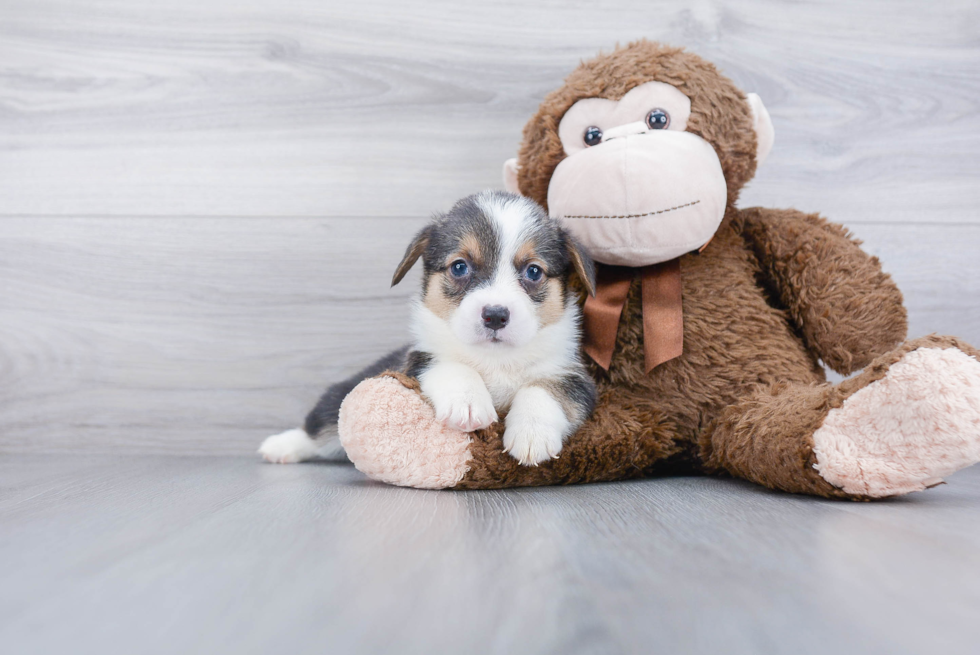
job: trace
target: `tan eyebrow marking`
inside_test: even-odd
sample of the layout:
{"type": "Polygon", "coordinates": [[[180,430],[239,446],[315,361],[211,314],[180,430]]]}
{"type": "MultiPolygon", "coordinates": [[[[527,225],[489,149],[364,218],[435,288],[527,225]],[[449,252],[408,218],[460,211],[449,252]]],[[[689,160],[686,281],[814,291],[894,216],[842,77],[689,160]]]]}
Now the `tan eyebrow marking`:
{"type": "Polygon", "coordinates": [[[478,266],[483,264],[483,256],[479,241],[474,234],[467,234],[460,240],[459,249],[446,263],[447,266],[457,259],[462,255],[478,266]]]}
{"type": "MultiPolygon", "coordinates": [[[[523,242],[516,252],[514,258],[514,264],[519,267],[534,260],[540,260],[533,244],[529,242],[523,242]]],[[[544,271],[544,265],[540,266],[544,271]]]]}

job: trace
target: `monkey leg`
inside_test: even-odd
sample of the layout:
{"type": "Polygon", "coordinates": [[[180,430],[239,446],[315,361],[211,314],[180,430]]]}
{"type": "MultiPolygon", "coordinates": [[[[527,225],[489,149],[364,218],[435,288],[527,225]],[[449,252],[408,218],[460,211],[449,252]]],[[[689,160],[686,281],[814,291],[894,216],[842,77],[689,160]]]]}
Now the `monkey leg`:
{"type": "Polygon", "coordinates": [[[774,489],[829,497],[865,499],[900,495],[934,486],[951,473],[980,461],[980,363],[977,350],[955,338],[932,336],[908,342],[875,360],[859,375],[835,386],[784,384],[761,390],[730,408],[701,435],[701,455],[708,469],[721,470],[774,489]]]}
{"type": "Polygon", "coordinates": [[[455,486],[470,468],[470,434],[448,429],[436,420],[433,408],[422,399],[417,380],[395,372],[389,372],[360,382],[346,397],[339,410],[338,431],[341,443],[354,466],[370,478],[395,485],[429,489],[441,489],[455,486]]]}
{"type": "Polygon", "coordinates": [[[340,413],[339,429],[341,441],[349,457],[356,467],[370,477],[390,484],[423,488],[481,489],[564,484],[624,479],[647,475],[663,466],[690,464],[690,447],[675,440],[676,431],[656,408],[654,402],[619,389],[600,397],[592,417],[578,432],[567,440],[558,458],[535,466],[523,466],[503,450],[502,440],[504,420],[476,433],[465,433],[446,428],[436,421],[431,407],[420,395],[417,381],[395,372],[363,381],[345,400],[340,413]]]}

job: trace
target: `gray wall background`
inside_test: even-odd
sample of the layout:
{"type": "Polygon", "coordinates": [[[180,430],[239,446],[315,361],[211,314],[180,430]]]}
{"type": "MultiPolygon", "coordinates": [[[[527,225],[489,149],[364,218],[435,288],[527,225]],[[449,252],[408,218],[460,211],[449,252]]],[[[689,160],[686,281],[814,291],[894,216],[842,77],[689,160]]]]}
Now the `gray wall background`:
{"type": "Polygon", "coordinates": [[[325,385],[406,340],[407,303],[417,276],[389,291],[390,274],[410,236],[434,210],[445,210],[459,196],[500,184],[500,166],[516,151],[522,127],[542,98],[584,57],[643,36],[684,46],[711,60],[746,90],[761,94],[776,124],[776,147],[739,203],[817,211],[852,228],[905,291],[913,336],[943,331],[980,343],[980,5],[974,1],[801,3],[755,0],[733,2],[505,2],[270,0],[4,0],[0,13],[0,452],[249,453],[264,435],[298,424],[325,385]]]}

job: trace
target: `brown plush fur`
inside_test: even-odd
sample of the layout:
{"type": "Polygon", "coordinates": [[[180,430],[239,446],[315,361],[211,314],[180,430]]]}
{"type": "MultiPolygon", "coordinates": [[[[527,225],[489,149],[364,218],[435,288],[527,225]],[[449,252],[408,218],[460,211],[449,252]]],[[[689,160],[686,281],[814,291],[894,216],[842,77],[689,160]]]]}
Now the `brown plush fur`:
{"type": "MultiPolygon", "coordinates": [[[[479,434],[473,448],[475,465],[458,486],[478,488],[585,482],[643,476],[662,470],[726,471],[769,486],[827,496],[842,496],[812,470],[812,435],[830,408],[823,399],[835,389],[827,384],[816,353],[808,350],[793,323],[793,312],[784,308],[778,298],[794,295],[778,281],[768,279],[752,249],[746,244],[744,215],[765,216],[768,210],[730,210],[722,227],[704,253],[681,258],[684,317],[684,354],[646,373],[643,364],[639,279],[634,281],[623,314],[609,371],[592,366],[600,396],[594,415],[567,444],[559,460],[530,468],[521,466],[502,452],[501,431],[497,425],[479,434]],[[754,426],[753,437],[761,446],[754,450],[733,439],[714,453],[710,444],[733,425],[754,426]],[[770,285],[760,286],[758,279],[768,280],[770,285]]],[[[834,241],[837,258],[868,263],[864,277],[854,274],[864,269],[854,265],[846,293],[878,297],[884,308],[856,328],[863,336],[862,351],[850,354],[853,360],[884,354],[904,337],[893,333],[895,323],[905,326],[899,291],[855,242],[831,225],[796,212],[774,212],[782,216],[781,232],[834,241]]],[[[836,286],[831,270],[824,270],[825,288],[811,287],[809,311],[835,315],[836,286]]],[[[832,332],[814,337],[829,352],[836,336],[832,332]]],[[[820,275],[809,275],[810,285],[818,283],[820,275]]]]}
{"type": "Polygon", "coordinates": [[[758,390],[739,404],[728,408],[716,424],[704,432],[701,442],[701,459],[709,470],[722,470],[768,487],[799,493],[860,500],[865,498],[848,494],[830,485],[812,468],[815,463],[812,435],[821,425],[830,410],[842,407],[845,400],[858,391],[885,377],[890,367],[908,353],[919,348],[955,348],[980,360],[980,351],[956,338],[933,335],[908,341],[897,348],[876,358],[862,373],[835,386],[783,383],[758,390]]]}
{"type": "Polygon", "coordinates": [[[773,297],[786,309],[793,324],[809,349],[833,370],[846,375],[868,364],[886,346],[900,342],[906,334],[907,319],[900,292],[882,270],[877,258],[868,256],[856,247],[842,247],[842,240],[860,246],[845,228],[814,215],[805,215],[793,210],[770,210],[754,208],[739,212],[743,225],[742,233],[763,269],[763,280],[773,297]],[[864,284],[852,285],[852,280],[859,280],[864,284]]]}
{"type": "Polygon", "coordinates": [[[531,198],[547,208],[547,191],[554,170],[565,156],[558,134],[558,126],[564,113],[578,100],[595,97],[618,100],[634,87],[653,80],[672,84],[691,99],[691,111],[687,131],[702,137],[714,146],[728,184],[728,200],[733,206],[740,190],[755,174],[756,137],[752,128],[752,118],[745,94],[706,61],[681,49],[647,41],[639,41],[584,62],[567,77],[562,87],[546,96],[535,115],[525,126],[518,158],[518,184],[522,194],[531,198]]]}
{"type": "Polygon", "coordinates": [[[551,174],[565,155],[556,129],[565,111],[581,98],[596,97],[618,99],[635,86],[653,80],[673,84],[692,99],[689,130],[713,144],[727,179],[729,205],[718,233],[702,254],[682,257],[684,354],[645,373],[638,280],[634,281],[620,323],[614,355],[608,371],[592,367],[600,395],[594,415],[569,442],[558,459],[535,467],[523,467],[503,452],[501,423],[477,434],[472,449],[474,465],[457,487],[479,488],[572,483],[631,478],[668,470],[725,471],[771,487],[832,497],[848,496],[823,480],[813,469],[812,434],[845,391],[826,385],[819,359],[845,374],[887,352],[904,338],[907,323],[900,293],[876,260],[865,254],[845,230],[818,217],[793,211],[734,208],[740,189],[754,175],[756,140],[745,95],[708,63],[677,48],[641,41],[583,63],[559,89],[549,95],[526,127],[519,157],[518,182],[522,193],[545,205],[551,174]]]}
{"type": "MultiPolygon", "coordinates": [[[[471,468],[456,489],[479,489],[568,484],[629,479],[661,473],[691,472],[726,473],[775,489],[834,498],[870,501],[867,497],[846,493],[828,483],[815,472],[812,436],[831,409],[840,408],[848,397],[886,375],[889,368],[906,354],[918,348],[956,348],[980,360],[980,351],[957,338],[933,335],[909,341],[874,360],[862,373],[836,386],[783,381],[755,387],[754,391],[721,412],[720,417],[702,429],[697,445],[679,437],[677,429],[656,401],[637,394],[627,398],[613,386],[605,389],[592,420],[567,444],[559,459],[534,467],[522,466],[502,451],[503,421],[473,435],[471,468]]],[[[399,373],[387,372],[408,388],[418,391],[418,381],[399,373]]]]}
{"type": "MultiPolygon", "coordinates": [[[[502,450],[503,421],[472,435],[470,468],[456,488],[466,489],[578,483],[633,478],[662,472],[689,471],[731,474],[771,488],[835,498],[865,499],[833,487],[814,470],[813,435],[830,411],[859,390],[880,379],[904,354],[921,347],[957,348],[980,360],[979,351],[951,337],[929,337],[904,343],[907,321],[901,294],[875,258],[868,256],[843,227],[793,210],[734,207],[740,189],[754,175],[756,142],[746,96],[711,65],[679,49],[642,41],[582,63],[561,88],[550,94],[526,127],[519,157],[518,182],[522,193],[545,205],[552,172],[565,155],[556,130],[563,114],[576,101],[593,96],[618,99],[635,86],[654,80],[673,84],[692,99],[688,130],[705,138],[717,152],[728,184],[728,207],[718,232],[703,253],[682,256],[684,354],[645,372],[639,279],[634,279],[620,321],[613,357],[608,372],[592,365],[599,395],[594,415],[569,439],[558,459],[534,467],[522,466],[502,450]],[[867,365],[862,373],[833,387],[826,382],[820,361],[845,374],[867,365]]],[[[413,380],[398,376],[407,387],[418,388],[413,380]]]]}

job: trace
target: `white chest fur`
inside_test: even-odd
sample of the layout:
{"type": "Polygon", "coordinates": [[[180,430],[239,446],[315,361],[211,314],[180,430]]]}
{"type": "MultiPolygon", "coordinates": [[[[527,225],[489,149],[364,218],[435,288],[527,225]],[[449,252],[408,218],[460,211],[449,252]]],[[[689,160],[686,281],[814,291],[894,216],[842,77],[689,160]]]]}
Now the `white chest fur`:
{"type": "Polygon", "coordinates": [[[415,306],[413,328],[416,349],[433,355],[433,364],[453,362],[464,365],[476,372],[483,381],[498,411],[507,411],[519,389],[541,380],[559,378],[576,364],[579,339],[580,309],[570,300],[561,319],[555,323],[542,327],[528,343],[518,346],[502,343],[481,343],[475,345],[464,343],[455,336],[449,324],[420,303],[415,306]]]}

